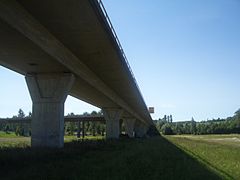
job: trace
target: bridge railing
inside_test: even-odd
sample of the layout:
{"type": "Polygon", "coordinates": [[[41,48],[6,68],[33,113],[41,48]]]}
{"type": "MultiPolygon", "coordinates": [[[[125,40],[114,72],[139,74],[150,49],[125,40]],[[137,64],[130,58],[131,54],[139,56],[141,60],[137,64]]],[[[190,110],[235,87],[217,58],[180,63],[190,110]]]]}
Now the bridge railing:
{"type": "Polygon", "coordinates": [[[121,44],[116,32],[113,26],[109,17],[102,1],[103,0],[97,0],[97,1],[99,4],[106,19],[110,28],[117,43],[119,47],[123,57],[125,61],[132,76],[135,84],[142,97],[143,101],[144,101],[141,91],[138,85],[137,81],[131,68],[127,58],[121,44]]]}

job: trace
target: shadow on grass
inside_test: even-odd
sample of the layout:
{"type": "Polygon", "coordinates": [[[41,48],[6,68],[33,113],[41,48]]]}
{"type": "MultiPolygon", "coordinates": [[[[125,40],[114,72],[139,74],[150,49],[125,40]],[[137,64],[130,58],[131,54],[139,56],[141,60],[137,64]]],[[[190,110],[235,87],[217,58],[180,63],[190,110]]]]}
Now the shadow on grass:
{"type": "Polygon", "coordinates": [[[64,149],[39,149],[21,148],[1,149],[0,152],[0,179],[77,179],[83,180],[81,179],[126,180],[135,180],[180,179],[222,179],[177,147],[161,137],[145,139],[125,139],[117,141],[106,141],[102,140],[94,141],[75,141],[70,143],[66,143],[64,149]]]}

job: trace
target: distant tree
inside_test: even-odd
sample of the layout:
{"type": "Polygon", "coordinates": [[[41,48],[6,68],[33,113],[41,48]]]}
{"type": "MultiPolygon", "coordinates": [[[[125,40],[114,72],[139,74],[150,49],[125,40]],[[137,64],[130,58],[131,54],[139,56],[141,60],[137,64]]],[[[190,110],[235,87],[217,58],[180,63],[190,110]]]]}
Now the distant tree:
{"type": "Polygon", "coordinates": [[[189,122],[183,124],[185,125],[183,126],[184,130],[183,129],[184,134],[191,134],[191,126],[189,122]]]}
{"type": "Polygon", "coordinates": [[[168,122],[165,120],[165,118],[161,119],[159,119],[156,125],[158,130],[161,131],[162,126],[168,122]]]}
{"type": "Polygon", "coordinates": [[[83,115],[84,116],[88,116],[91,115],[87,112],[84,112],[83,115]]]}
{"type": "Polygon", "coordinates": [[[74,135],[75,129],[76,131],[76,126],[75,122],[66,122],[65,125],[65,132],[69,135],[74,135]]]}
{"type": "Polygon", "coordinates": [[[170,125],[168,124],[164,124],[161,129],[161,132],[165,135],[173,135],[174,134],[172,129],[170,125]]]}
{"type": "Polygon", "coordinates": [[[235,115],[239,117],[240,115],[240,109],[238,109],[235,113],[235,115]]]}
{"type": "Polygon", "coordinates": [[[6,124],[4,130],[5,133],[8,134],[10,130],[10,128],[8,124],[6,124]]]}
{"type": "Polygon", "coordinates": [[[92,111],[91,114],[93,116],[97,116],[99,114],[95,111],[92,111]]]}
{"type": "Polygon", "coordinates": [[[197,134],[201,135],[202,134],[206,134],[205,129],[206,131],[205,127],[205,123],[200,123],[202,122],[198,123],[197,124],[196,128],[197,126],[197,134]]]}
{"type": "Polygon", "coordinates": [[[170,123],[174,122],[173,121],[173,118],[171,114],[170,116],[170,123]]]}
{"type": "Polygon", "coordinates": [[[19,109],[18,114],[18,116],[16,117],[20,118],[24,118],[25,116],[25,114],[23,110],[21,109],[19,109]]]}
{"type": "Polygon", "coordinates": [[[68,113],[67,116],[74,116],[76,115],[72,112],[70,113],[68,113]]]}
{"type": "Polygon", "coordinates": [[[240,109],[238,109],[235,113],[235,114],[236,128],[240,128],[240,109]]]}
{"type": "MultiPolygon", "coordinates": [[[[17,135],[24,136],[24,127],[22,123],[18,124],[20,125],[17,125],[15,132],[17,135]]],[[[23,110],[20,108],[18,112],[18,113],[17,117],[20,118],[25,118],[25,114],[23,110]]]]}
{"type": "Polygon", "coordinates": [[[192,118],[191,121],[179,122],[175,122],[175,123],[171,121],[172,118],[170,114],[169,118],[170,122],[167,121],[168,118],[166,114],[163,118],[155,121],[157,129],[161,132],[164,133],[169,130],[171,134],[171,129],[172,130],[174,134],[225,134],[236,133],[240,134],[240,109],[238,109],[235,113],[233,117],[229,117],[225,119],[221,119],[219,118],[205,121],[197,122],[192,118]]]}
{"type": "Polygon", "coordinates": [[[183,131],[183,124],[181,123],[176,123],[174,130],[175,133],[180,135],[181,134],[185,133],[183,131]]]}
{"type": "Polygon", "coordinates": [[[167,121],[167,115],[164,115],[163,121],[164,120],[166,123],[167,121]]]}
{"type": "Polygon", "coordinates": [[[197,130],[196,123],[193,117],[192,116],[191,125],[191,134],[197,134],[197,130]]]}

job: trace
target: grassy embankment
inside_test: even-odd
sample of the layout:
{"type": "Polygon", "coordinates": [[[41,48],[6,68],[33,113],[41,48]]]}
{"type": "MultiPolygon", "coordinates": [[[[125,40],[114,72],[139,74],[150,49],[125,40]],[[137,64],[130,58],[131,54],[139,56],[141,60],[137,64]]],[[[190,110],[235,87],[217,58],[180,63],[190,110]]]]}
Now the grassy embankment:
{"type": "MultiPolygon", "coordinates": [[[[0,150],[0,179],[84,179],[124,180],[139,179],[149,180],[162,179],[212,179],[235,178],[239,176],[229,176],[220,169],[214,168],[201,157],[187,151],[187,144],[190,143],[189,147],[197,142],[175,136],[165,138],[161,137],[149,139],[125,139],[117,141],[92,140],[84,141],[71,141],[76,139],[73,137],[66,137],[65,149],[29,149],[30,138],[24,138],[20,144],[25,144],[24,146],[17,144],[7,146],[6,139],[16,143],[23,138],[9,137],[10,138],[2,137],[0,133],[0,144],[5,144],[0,150]],[[177,144],[175,147],[169,140],[177,144]],[[5,138],[5,142],[1,141],[5,138]],[[180,149],[179,147],[185,150],[180,149]]],[[[196,148],[201,148],[201,146],[196,146],[196,148]]]]}
{"type": "Polygon", "coordinates": [[[195,158],[202,163],[206,165],[213,170],[221,175],[225,179],[240,179],[240,135],[212,135],[194,136],[182,135],[180,136],[166,136],[167,139],[172,142],[187,153],[195,158]]]}

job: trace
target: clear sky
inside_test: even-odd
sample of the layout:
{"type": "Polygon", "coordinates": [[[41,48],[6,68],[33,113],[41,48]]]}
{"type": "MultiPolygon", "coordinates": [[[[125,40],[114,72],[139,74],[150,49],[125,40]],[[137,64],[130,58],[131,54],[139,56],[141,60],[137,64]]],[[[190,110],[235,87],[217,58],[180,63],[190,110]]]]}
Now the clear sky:
{"type": "MultiPolygon", "coordinates": [[[[190,120],[193,116],[197,121],[221,117],[224,118],[232,115],[240,106],[240,0],[155,0],[105,0],[104,3],[110,17],[121,42],[145,99],[148,106],[154,106],[156,113],[151,117],[156,118],[163,117],[164,114],[172,114],[175,121],[184,120],[190,120]]],[[[26,112],[31,111],[31,100],[23,77],[0,66],[0,117],[10,117],[16,113],[20,107],[26,112]]],[[[65,113],[73,112],[80,113],[99,109],[93,107],[73,98],[68,97],[65,107],[66,107],[65,113]]]]}

